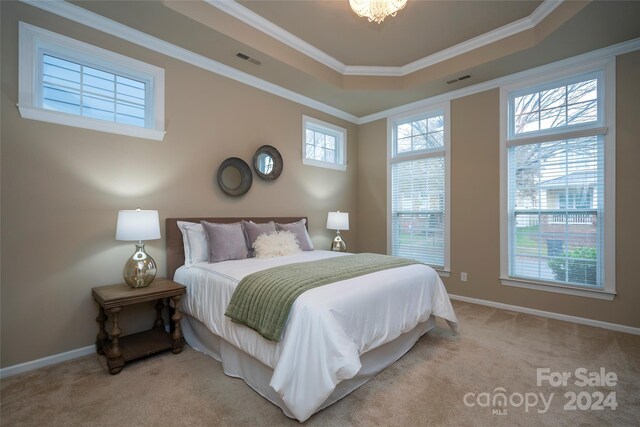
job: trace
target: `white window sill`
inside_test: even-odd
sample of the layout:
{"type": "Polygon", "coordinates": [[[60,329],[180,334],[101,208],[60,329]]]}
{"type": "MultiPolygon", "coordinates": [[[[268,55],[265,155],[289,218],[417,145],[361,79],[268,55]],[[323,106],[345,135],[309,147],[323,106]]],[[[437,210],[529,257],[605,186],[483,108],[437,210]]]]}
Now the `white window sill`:
{"type": "Polygon", "coordinates": [[[342,171],[346,171],[348,165],[344,164],[338,164],[319,161],[305,158],[303,158],[303,164],[311,166],[321,167],[326,168],[338,170],[342,171]]]}
{"type": "Polygon", "coordinates": [[[506,277],[501,277],[500,280],[503,285],[529,289],[539,290],[549,292],[585,297],[590,298],[606,300],[612,301],[617,293],[607,290],[581,288],[549,283],[525,280],[506,277]]]}
{"type": "Polygon", "coordinates": [[[166,132],[163,130],[145,128],[100,120],[34,107],[18,105],[20,113],[23,118],[37,120],[52,123],[75,127],[116,134],[129,136],[153,140],[162,141],[166,132]]]}
{"type": "Polygon", "coordinates": [[[444,277],[446,278],[450,277],[451,271],[449,270],[443,270],[435,269],[438,274],[440,277],[444,277]]]}

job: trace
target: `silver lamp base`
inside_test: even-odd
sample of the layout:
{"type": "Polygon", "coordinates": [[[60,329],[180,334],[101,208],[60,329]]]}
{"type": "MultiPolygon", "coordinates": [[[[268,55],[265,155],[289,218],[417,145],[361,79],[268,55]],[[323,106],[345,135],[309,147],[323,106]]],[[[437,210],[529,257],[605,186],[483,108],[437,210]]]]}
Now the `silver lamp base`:
{"type": "Polygon", "coordinates": [[[341,238],[339,230],[338,230],[332,244],[331,250],[333,251],[342,252],[346,252],[347,248],[347,246],[343,239],[341,238]]]}
{"type": "Polygon", "coordinates": [[[156,264],[152,257],[145,252],[145,247],[144,243],[140,242],[136,244],[136,250],[132,257],[128,259],[123,269],[123,276],[126,283],[133,288],[140,288],[149,286],[156,276],[157,269],[156,264]]]}

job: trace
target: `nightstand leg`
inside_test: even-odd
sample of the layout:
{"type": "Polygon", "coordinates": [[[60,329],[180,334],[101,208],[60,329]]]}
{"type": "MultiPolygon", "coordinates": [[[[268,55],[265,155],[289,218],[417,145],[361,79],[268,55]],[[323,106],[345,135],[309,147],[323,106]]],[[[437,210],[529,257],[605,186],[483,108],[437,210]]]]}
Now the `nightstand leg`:
{"type": "Polygon", "coordinates": [[[121,349],[119,347],[119,337],[122,333],[118,323],[118,315],[121,310],[121,307],[115,307],[108,310],[111,315],[112,327],[109,336],[111,340],[111,344],[107,353],[107,363],[109,368],[109,372],[113,375],[118,374],[122,369],[124,365],[124,360],[121,349]]]}
{"type": "Polygon", "coordinates": [[[103,349],[108,337],[105,327],[105,322],[107,319],[103,306],[99,306],[99,315],[95,318],[99,326],[99,331],[97,335],[95,344],[96,348],[96,352],[99,354],[104,355],[104,351],[103,349]]]}
{"type": "Polygon", "coordinates": [[[171,336],[173,343],[172,353],[176,354],[180,353],[183,349],[184,345],[184,339],[182,335],[180,322],[182,315],[180,309],[180,305],[181,295],[176,296],[170,297],[174,304],[174,312],[171,318],[173,325],[174,329],[171,336]]]}
{"type": "Polygon", "coordinates": [[[156,319],[154,323],[153,329],[159,329],[164,330],[164,320],[162,314],[164,307],[165,307],[163,299],[158,299],[156,305],[155,303],[156,315],[156,319]]]}

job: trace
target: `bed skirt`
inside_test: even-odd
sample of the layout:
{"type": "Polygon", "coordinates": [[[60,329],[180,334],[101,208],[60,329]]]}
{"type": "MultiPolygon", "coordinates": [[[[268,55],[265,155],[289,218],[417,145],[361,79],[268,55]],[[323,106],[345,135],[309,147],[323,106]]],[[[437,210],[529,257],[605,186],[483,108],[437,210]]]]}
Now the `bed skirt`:
{"type": "MultiPolygon", "coordinates": [[[[229,376],[243,379],[247,384],[262,396],[280,408],[287,417],[295,418],[282,399],[269,385],[273,372],[271,368],[209,331],[205,325],[198,320],[188,315],[184,315],[181,323],[182,329],[186,342],[194,349],[208,355],[222,363],[224,373],[229,376]]],[[[352,378],[339,383],[333,392],[316,411],[317,412],[341,399],[368,381],[387,367],[395,362],[414,346],[420,337],[435,326],[435,317],[431,316],[427,321],[419,324],[412,330],[401,335],[396,339],[365,353],[360,356],[362,367],[358,373],[352,378]]]]}

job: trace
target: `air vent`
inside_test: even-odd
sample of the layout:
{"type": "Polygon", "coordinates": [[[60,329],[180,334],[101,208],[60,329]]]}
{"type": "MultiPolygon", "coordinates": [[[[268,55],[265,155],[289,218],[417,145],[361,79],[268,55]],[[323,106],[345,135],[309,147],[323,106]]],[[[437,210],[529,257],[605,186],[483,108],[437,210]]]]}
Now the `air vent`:
{"type": "Polygon", "coordinates": [[[260,65],[261,63],[261,62],[247,55],[240,52],[236,54],[236,56],[246,61],[248,61],[256,65],[260,65]]]}
{"type": "Polygon", "coordinates": [[[448,81],[445,83],[450,84],[455,83],[459,81],[465,80],[471,77],[470,75],[465,75],[448,81]]]}

